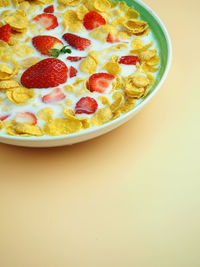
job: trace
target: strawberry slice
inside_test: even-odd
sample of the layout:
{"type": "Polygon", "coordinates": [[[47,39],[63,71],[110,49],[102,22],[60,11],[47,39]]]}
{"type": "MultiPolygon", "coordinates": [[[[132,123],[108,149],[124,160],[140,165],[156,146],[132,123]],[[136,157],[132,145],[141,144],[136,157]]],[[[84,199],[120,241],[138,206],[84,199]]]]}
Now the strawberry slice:
{"type": "Polygon", "coordinates": [[[32,38],[32,43],[33,45],[41,54],[55,57],[56,58],[62,53],[71,53],[71,50],[66,48],[63,43],[63,42],[56,38],[56,37],[45,35],[39,35],[41,36],[36,36],[32,38]]]}
{"type": "Polygon", "coordinates": [[[68,56],[67,59],[68,60],[72,62],[76,62],[82,60],[84,58],[86,57],[84,57],[70,56],[68,56]]]}
{"type": "Polygon", "coordinates": [[[51,5],[49,6],[44,9],[44,13],[54,13],[54,7],[55,6],[51,5]]]}
{"type": "Polygon", "coordinates": [[[113,43],[120,42],[120,41],[117,37],[112,35],[109,33],[106,40],[108,43],[113,43]]]}
{"type": "Polygon", "coordinates": [[[84,113],[87,114],[91,114],[95,113],[96,109],[97,111],[98,105],[95,99],[90,97],[83,97],[76,103],[75,110],[75,114],[80,114],[84,113]]]}
{"type": "Polygon", "coordinates": [[[5,41],[3,42],[8,42],[10,38],[11,32],[11,28],[9,24],[6,24],[0,27],[0,40],[5,41]]]}
{"type": "Polygon", "coordinates": [[[63,37],[68,44],[78,50],[83,51],[89,46],[91,45],[91,41],[85,38],[80,37],[76,35],[69,33],[67,33],[63,35],[63,37]]]}
{"type": "Polygon", "coordinates": [[[25,70],[21,77],[21,82],[24,87],[33,88],[44,88],[55,87],[66,82],[67,80],[68,69],[65,63],[62,61],[58,59],[52,58],[49,58],[42,60],[25,70]]]}
{"type": "Polygon", "coordinates": [[[84,27],[88,30],[92,30],[106,24],[106,20],[98,13],[94,11],[90,11],[92,12],[88,12],[84,17],[83,22],[84,27]]]}
{"type": "Polygon", "coordinates": [[[56,28],[58,26],[58,22],[56,17],[52,14],[51,14],[44,13],[40,14],[33,18],[33,20],[44,28],[44,29],[49,30],[56,28]]]}
{"type": "Polygon", "coordinates": [[[112,75],[107,73],[96,73],[92,75],[91,75],[89,79],[89,89],[91,92],[95,91],[100,93],[104,93],[106,90],[110,85],[115,78],[116,77],[112,75]]]}
{"type": "Polygon", "coordinates": [[[42,102],[48,104],[48,103],[52,103],[55,102],[60,101],[66,98],[66,95],[62,92],[60,88],[56,88],[48,94],[47,94],[42,97],[42,102]]]}
{"type": "Polygon", "coordinates": [[[0,116],[0,121],[3,121],[7,119],[10,115],[11,114],[6,114],[8,115],[4,115],[0,116]]]}
{"type": "Polygon", "coordinates": [[[16,112],[15,119],[16,122],[19,123],[28,123],[33,125],[37,124],[37,119],[35,115],[33,113],[29,112],[16,112]]]}
{"type": "Polygon", "coordinates": [[[139,58],[137,56],[131,55],[127,55],[129,56],[124,56],[120,57],[119,61],[118,62],[118,63],[128,65],[136,65],[137,61],[138,63],[139,58]]]}
{"type": "Polygon", "coordinates": [[[72,66],[69,68],[69,77],[71,78],[76,76],[78,71],[77,70],[77,69],[72,66]]]}

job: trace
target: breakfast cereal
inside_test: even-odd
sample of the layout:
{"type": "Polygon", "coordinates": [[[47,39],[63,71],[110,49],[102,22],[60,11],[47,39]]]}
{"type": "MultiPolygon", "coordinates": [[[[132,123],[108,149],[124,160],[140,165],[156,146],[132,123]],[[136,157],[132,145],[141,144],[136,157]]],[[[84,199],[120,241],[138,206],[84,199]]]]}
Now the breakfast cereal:
{"type": "Polygon", "coordinates": [[[0,0],[0,135],[10,135],[26,137],[34,136],[38,138],[44,135],[54,136],[71,134],[84,131],[89,128],[98,127],[121,116],[135,107],[139,101],[147,95],[155,81],[160,61],[157,46],[152,33],[147,22],[141,20],[139,12],[132,7],[127,6],[125,2],[114,2],[107,0],[33,0],[29,1],[19,0],[0,0]]]}

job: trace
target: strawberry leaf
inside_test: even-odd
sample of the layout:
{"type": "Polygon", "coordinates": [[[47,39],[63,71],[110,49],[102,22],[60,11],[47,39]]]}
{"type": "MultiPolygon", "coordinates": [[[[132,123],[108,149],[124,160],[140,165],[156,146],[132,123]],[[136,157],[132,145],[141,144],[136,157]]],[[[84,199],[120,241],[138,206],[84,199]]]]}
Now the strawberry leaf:
{"type": "Polygon", "coordinates": [[[50,49],[49,51],[51,56],[55,58],[57,58],[59,56],[60,52],[60,50],[58,49],[50,49]]]}
{"type": "Polygon", "coordinates": [[[63,54],[67,53],[71,54],[72,53],[71,49],[67,48],[69,46],[64,46],[61,50],[57,49],[51,49],[49,50],[50,54],[52,57],[57,58],[59,55],[63,53],[63,54]]]}
{"type": "Polygon", "coordinates": [[[69,46],[64,46],[60,51],[60,52],[65,54],[66,53],[72,54],[70,53],[72,53],[71,49],[67,48],[69,46]]]}

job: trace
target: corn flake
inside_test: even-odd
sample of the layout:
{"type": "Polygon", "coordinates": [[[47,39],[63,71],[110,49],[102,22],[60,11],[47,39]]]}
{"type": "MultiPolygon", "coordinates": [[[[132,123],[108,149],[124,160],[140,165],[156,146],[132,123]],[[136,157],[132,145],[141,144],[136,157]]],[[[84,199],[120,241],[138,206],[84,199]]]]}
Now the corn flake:
{"type": "Polygon", "coordinates": [[[71,85],[66,85],[65,84],[64,89],[66,92],[70,92],[73,93],[74,91],[74,87],[71,85]]]}
{"type": "Polygon", "coordinates": [[[57,118],[48,122],[43,126],[43,130],[45,134],[53,136],[69,134],[77,132],[81,130],[82,126],[82,125],[81,121],[77,120],[73,120],[65,118],[57,118]]]}
{"type": "Polygon", "coordinates": [[[106,69],[108,73],[109,73],[115,76],[121,74],[122,69],[121,68],[120,64],[119,64],[116,62],[109,62],[104,65],[104,69],[106,69]]]}
{"type": "Polygon", "coordinates": [[[142,75],[137,75],[139,76],[129,76],[125,81],[125,88],[126,94],[130,97],[137,99],[139,99],[145,96],[145,91],[146,93],[147,88],[149,85],[149,79],[142,75]]]}
{"type": "Polygon", "coordinates": [[[63,18],[63,25],[65,28],[68,27],[68,30],[72,32],[80,32],[82,28],[82,22],[79,20],[77,15],[75,11],[73,10],[68,10],[66,11],[65,12],[63,18]]]}
{"type": "Polygon", "coordinates": [[[95,61],[97,65],[98,63],[98,53],[95,51],[91,51],[88,53],[90,57],[92,57],[95,61]]]}
{"type": "Polygon", "coordinates": [[[29,56],[34,53],[34,52],[33,48],[27,45],[22,45],[16,44],[14,47],[13,51],[17,56],[21,57],[25,57],[29,56]]]}
{"type": "Polygon", "coordinates": [[[117,18],[112,21],[112,25],[115,26],[123,26],[124,24],[127,20],[127,18],[122,16],[121,16],[117,18]]]}
{"type": "Polygon", "coordinates": [[[4,64],[0,64],[0,72],[8,74],[12,74],[13,72],[13,71],[10,66],[4,64]]]}
{"type": "Polygon", "coordinates": [[[98,99],[103,105],[107,105],[110,106],[110,102],[108,98],[104,96],[99,96],[98,99]]]}
{"type": "Polygon", "coordinates": [[[20,135],[22,134],[25,135],[23,134],[30,136],[42,136],[42,132],[40,128],[36,125],[32,125],[27,123],[20,123],[19,125],[18,123],[15,129],[16,133],[20,135]]]}
{"type": "Polygon", "coordinates": [[[77,9],[76,14],[77,12],[77,16],[79,20],[83,20],[84,17],[89,11],[85,5],[80,5],[77,9]]]}
{"type": "Polygon", "coordinates": [[[148,28],[148,24],[145,22],[140,20],[134,19],[130,19],[126,21],[123,25],[127,30],[129,32],[135,35],[135,34],[139,35],[144,33],[144,31],[148,28]]]}
{"type": "Polygon", "coordinates": [[[34,91],[32,89],[28,89],[24,87],[15,87],[17,88],[13,88],[7,91],[6,94],[9,100],[14,103],[17,104],[23,104],[27,102],[32,98],[34,97],[34,91]]]}
{"type": "Polygon", "coordinates": [[[11,13],[11,10],[7,10],[3,11],[0,15],[0,19],[2,20],[11,13]]]}
{"type": "Polygon", "coordinates": [[[107,122],[111,119],[112,113],[110,108],[108,107],[100,109],[99,109],[95,115],[90,119],[90,123],[94,126],[98,126],[103,124],[107,122]]]}
{"type": "Polygon", "coordinates": [[[14,80],[9,80],[5,81],[0,81],[0,90],[5,90],[13,88],[20,86],[18,82],[14,80]]]}
{"type": "Polygon", "coordinates": [[[105,12],[109,10],[111,7],[111,5],[109,1],[107,0],[95,0],[94,3],[94,7],[97,11],[101,12],[105,12]]]}
{"type": "Polygon", "coordinates": [[[7,7],[11,5],[11,0],[0,0],[0,7],[7,7]]]}
{"type": "Polygon", "coordinates": [[[129,40],[130,38],[130,34],[127,32],[123,31],[119,31],[116,35],[120,40],[129,40]]]}
{"type": "Polygon", "coordinates": [[[119,3],[119,6],[120,10],[126,12],[129,8],[124,1],[123,1],[119,3]]]}
{"type": "Polygon", "coordinates": [[[25,69],[27,69],[33,65],[34,65],[40,61],[41,59],[37,57],[31,57],[27,58],[23,60],[20,62],[20,66],[25,69]]]}
{"type": "Polygon", "coordinates": [[[117,92],[117,94],[116,92],[114,96],[113,94],[113,98],[116,100],[110,105],[110,108],[112,112],[116,112],[116,110],[117,110],[123,105],[124,101],[124,97],[122,93],[121,92],[117,92]]]}
{"type": "Polygon", "coordinates": [[[19,5],[19,9],[24,10],[28,9],[30,7],[30,3],[27,1],[23,1],[25,2],[21,2],[19,5]]]}
{"type": "Polygon", "coordinates": [[[138,42],[138,47],[136,47],[136,40],[133,40],[131,44],[134,49],[129,51],[131,52],[129,53],[136,54],[140,54],[140,53],[145,51],[150,48],[153,44],[153,41],[145,45],[142,45],[142,47],[140,46],[140,42],[138,42]]]}
{"type": "Polygon", "coordinates": [[[23,10],[18,10],[16,11],[10,15],[6,17],[5,18],[5,22],[9,24],[13,30],[17,31],[18,32],[23,32],[27,30],[28,26],[28,19],[25,11],[23,10]]]}
{"type": "Polygon", "coordinates": [[[139,13],[135,10],[134,9],[129,7],[127,11],[125,13],[125,17],[128,19],[137,19],[139,17],[139,13]]]}
{"type": "Polygon", "coordinates": [[[81,2],[81,0],[58,0],[58,3],[62,5],[65,5],[73,7],[78,6],[81,2]]]}
{"type": "Polygon", "coordinates": [[[149,81],[148,78],[144,77],[146,76],[140,75],[136,75],[138,76],[133,76],[132,79],[133,84],[138,87],[145,87],[149,85],[149,81]]]}
{"type": "Polygon", "coordinates": [[[120,108],[121,113],[125,113],[131,110],[135,107],[136,104],[136,100],[133,98],[127,98],[127,100],[126,100],[124,105],[120,108]]]}
{"type": "Polygon", "coordinates": [[[43,120],[48,122],[48,121],[52,120],[52,119],[54,112],[51,108],[44,108],[40,110],[39,110],[37,114],[39,118],[43,120]]]}
{"type": "Polygon", "coordinates": [[[90,56],[82,60],[79,66],[80,70],[85,73],[91,74],[95,73],[97,68],[97,64],[95,60],[90,56]]]}
{"type": "Polygon", "coordinates": [[[151,58],[151,59],[146,62],[147,64],[147,65],[151,66],[155,66],[159,64],[160,60],[160,57],[157,55],[155,55],[155,56],[151,58]]]}

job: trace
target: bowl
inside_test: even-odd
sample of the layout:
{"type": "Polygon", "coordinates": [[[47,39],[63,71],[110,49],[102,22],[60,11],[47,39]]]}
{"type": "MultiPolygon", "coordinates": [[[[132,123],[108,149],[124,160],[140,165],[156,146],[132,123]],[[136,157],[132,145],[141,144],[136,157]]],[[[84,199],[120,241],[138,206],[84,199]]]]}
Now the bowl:
{"type": "Polygon", "coordinates": [[[159,55],[161,60],[160,63],[160,68],[156,76],[156,80],[153,86],[148,94],[136,105],[134,109],[122,115],[114,120],[107,123],[101,126],[89,128],[81,132],[71,134],[67,135],[55,136],[27,137],[0,135],[0,142],[13,145],[27,147],[52,147],[75,144],[76,143],[81,142],[97,137],[106,133],[118,127],[126,122],[134,116],[146,105],[159,89],[165,80],[169,70],[171,62],[172,51],[170,38],[168,33],[164,25],[158,16],[145,4],[139,0],[124,0],[128,6],[133,6],[140,14],[141,19],[148,22],[150,28],[154,36],[157,41],[159,55]]]}

